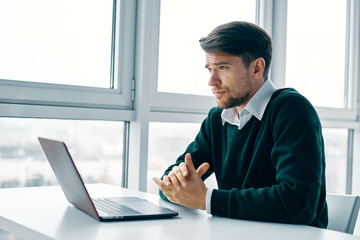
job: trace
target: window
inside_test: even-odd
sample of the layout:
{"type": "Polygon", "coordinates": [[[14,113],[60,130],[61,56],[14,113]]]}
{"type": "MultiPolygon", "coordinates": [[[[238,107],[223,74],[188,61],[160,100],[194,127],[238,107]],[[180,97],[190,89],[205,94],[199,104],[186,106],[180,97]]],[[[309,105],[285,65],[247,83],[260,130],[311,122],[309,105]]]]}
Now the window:
{"type": "Polygon", "coordinates": [[[123,135],[123,128],[124,124],[122,122],[100,121],[86,121],[39,119],[24,119],[0,118],[0,131],[4,137],[0,140],[0,161],[1,165],[0,174],[0,187],[15,187],[34,186],[57,185],[57,181],[43,152],[37,138],[39,136],[65,141],[83,179],[86,183],[101,182],[120,186],[122,177],[123,135]]]}
{"type": "MultiPolygon", "coordinates": [[[[285,31],[278,31],[278,26],[273,26],[267,22],[267,16],[256,16],[265,21],[264,25],[269,27],[270,33],[277,42],[282,34],[286,32],[286,49],[275,49],[274,51],[285,53],[286,58],[273,58],[276,63],[284,66],[282,70],[286,68],[285,84],[278,87],[293,87],[310,100],[317,108],[322,107],[320,116],[322,121],[329,120],[323,130],[325,144],[327,187],[328,192],[344,193],[348,191],[348,161],[349,155],[348,148],[349,132],[348,125],[343,126],[337,122],[336,127],[332,126],[332,120],[341,118],[349,115],[341,114],[334,115],[332,111],[326,112],[326,108],[341,109],[347,109],[351,107],[353,95],[349,90],[353,80],[349,79],[348,68],[346,64],[350,61],[346,52],[350,51],[348,43],[349,13],[346,1],[287,1],[287,8],[278,8],[279,2],[273,2],[274,6],[259,2],[264,7],[272,6],[276,9],[269,13],[268,9],[263,9],[264,14],[274,14],[278,11],[285,11],[277,16],[273,15],[271,19],[283,16],[287,16],[286,27],[285,31]],[[325,8],[332,11],[318,11],[325,8]]],[[[198,1],[192,3],[162,0],[161,4],[160,21],[159,58],[157,89],[162,94],[167,93],[166,98],[160,98],[152,108],[153,113],[159,111],[159,116],[151,119],[155,121],[161,120],[163,113],[167,111],[169,117],[181,104],[180,114],[167,118],[172,121],[182,114],[194,111],[198,113],[198,109],[193,110],[191,105],[203,106],[200,97],[189,101],[178,94],[189,94],[207,96],[212,94],[207,85],[208,74],[204,69],[204,54],[199,45],[198,40],[210,32],[214,27],[226,22],[234,20],[243,20],[255,22],[257,5],[255,1],[223,1],[222,3],[209,1],[204,2],[198,1]],[[186,18],[178,17],[186,12],[186,18]],[[225,11],[227,16],[222,15],[225,11]]],[[[159,123],[151,122],[149,135],[148,190],[157,192],[157,188],[152,184],[151,177],[162,175],[164,170],[181,154],[192,139],[178,137],[183,140],[178,144],[174,144],[178,149],[169,148],[171,156],[167,157],[167,151],[162,147],[157,150],[157,146],[162,146],[163,140],[155,138],[157,134],[178,132],[178,128],[183,129],[193,124],[177,123],[159,123]]],[[[199,128],[194,128],[193,133],[187,136],[195,136],[199,128]]],[[[201,109],[202,113],[207,114],[206,106],[201,109]]],[[[167,145],[174,140],[167,140],[167,145]]],[[[182,132],[176,133],[180,137],[182,132]]],[[[285,45],[277,44],[276,47],[285,45]]],[[[180,121],[185,121],[180,117],[180,121]]]]}
{"type": "Polygon", "coordinates": [[[340,193],[345,194],[347,188],[346,184],[347,176],[348,140],[348,129],[334,128],[324,128],[323,132],[325,147],[326,169],[327,192],[336,193],[340,193]]]}
{"type": "Polygon", "coordinates": [[[207,84],[208,77],[208,73],[205,69],[205,55],[198,42],[200,38],[206,36],[214,28],[224,23],[237,20],[246,20],[255,23],[256,7],[256,0],[224,0],[220,2],[216,0],[199,0],[195,1],[187,0],[180,0],[176,1],[170,0],[161,1],[160,25],[158,87],[158,92],[165,92],[200,95],[213,95],[207,84]]]}
{"type": "Polygon", "coordinates": [[[134,39],[135,29],[133,25],[135,17],[135,2],[123,0],[62,1],[58,0],[48,1],[44,0],[18,1],[5,0],[0,2],[0,101],[4,103],[34,105],[44,105],[112,109],[124,109],[128,110],[132,109],[131,88],[133,75],[134,53],[134,39]],[[123,19],[132,24],[123,25],[123,19]]]}
{"type": "Polygon", "coordinates": [[[81,0],[73,1],[49,1],[45,0],[17,1],[6,0],[0,2],[0,53],[0,64],[1,68],[0,75],[1,79],[62,84],[110,88],[112,22],[113,0],[101,1],[85,1],[81,0]]]}
{"type": "MultiPolygon", "coordinates": [[[[334,192],[344,192],[348,179],[347,158],[351,158],[349,150],[353,130],[358,137],[359,128],[357,99],[359,68],[359,2],[354,0],[342,1],[311,1],[203,0],[167,0],[145,1],[123,0],[60,1],[30,0],[1,0],[0,7],[0,128],[6,135],[0,161],[9,161],[3,165],[12,169],[13,160],[25,163],[30,159],[29,171],[16,183],[5,169],[0,173],[2,186],[20,186],[35,184],[52,184],[53,180],[38,176],[52,175],[51,169],[44,170],[46,161],[36,139],[40,135],[65,140],[72,150],[75,158],[92,161],[85,156],[77,156],[77,151],[84,153],[93,146],[83,150],[79,144],[92,137],[96,138],[86,145],[111,148],[117,163],[111,163],[120,175],[115,182],[121,180],[124,121],[131,121],[132,139],[142,139],[135,148],[139,154],[130,158],[133,164],[129,164],[130,177],[140,190],[146,189],[146,175],[143,169],[149,169],[147,177],[158,176],[182,153],[198,132],[199,124],[216,101],[206,83],[209,76],[204,67],[204,54],[197,41],[218,25],[235,20],[244,20],[264,25],[277,44],[277,52],[282,52],[274,58],[272,74],[280,69],[286,72],[286,84],[283,72],[276,74],[282,77],[272,79],[282,86],[295,87],[315,105],[323,123],[326,148],[328,189],[334,192]],[[134,86],[137,94],[141,96],[138,109],[133,109],[134,86]],[[73,142],[76,131],[93,134],[73,142]],[[181,135],[178,143],[161,134],[181,135]],[[93,132],[104,127],[111,129],[112,134],[93,132]],[[169,150],[158,147],[165,142],[161,137],[168,138],[169,150]],[[27,132],[24,136],[19,135],[19,130],[27,132]],[[72,129],[69,135],[61,131],[72,129]],[[36,152],[31,153],[28,149],[36,148],[36,152]],[[35,176],[31,181],[27,176],[35,176]],[[9,133],[8,128],[16,130],[9,133]]],[[[82,173],[87,181],[102,181],[100,176],[92,174],[90,166],[89,173],[82,173]]],[[[101,156],[105,159],[113,159],[104,152],[101,156]]],[[[150,190],[152,181],[147,181],[150,190]]],[[[85,171],[85,167],[78,165],[85,171]]]]}
{"type": "MultiPolygon", "coordinates": [[[[283,28],[286,32],[286,58],[283,65],[286,70],[285,77],[285,87],[293,87],[310,100],[318,112],[323,125],[323,133],[325,142],[326,162],[327,191],[338,193],[351,193],[355,186],[352,182],[352,177],[358,175],[356,169],[352,169],[353,163],[358,162],[353,151],[354,137],[358,131],[358,75],[359,53],[358,49],[359,43],[359,2],[350,0],[346,1],[327,1],[323,0],[315,1],[307,0],[303,1],[287,1],[287,18],[286,23],[283,28]]],[[[282,25],[279,20],[276,25],[282,25]]]]}
{"type": "Polygon", "coordinates": [[[17,1],[4,0],[0,2],[0,128],[3,137],[0,146],[0,187],[15,187],[52,185],[58,184],[36,137],[40,136],[62,140],[66,142],[83,178],[86,183],[101,182],[121,186],[125,181],[123,151],[128,141],[124,136],[124,129],[135,116],[132,104],[132,91],[134,71],[136,1],[128,0],[120,0],[62,1],[58,0],[48,1],[41,0],[17,1]]]}
{"type": "Polygon", "coordinates": [[[330,1],[322,0],[316,1],[306,0],[304,1],[288,1],[287,23],[286,86],[295,88],[312,102],[316,106],[336,108],[346,108],[345,92],[346,90],[346,53],[347,5],[347,1],[330,1]]]}

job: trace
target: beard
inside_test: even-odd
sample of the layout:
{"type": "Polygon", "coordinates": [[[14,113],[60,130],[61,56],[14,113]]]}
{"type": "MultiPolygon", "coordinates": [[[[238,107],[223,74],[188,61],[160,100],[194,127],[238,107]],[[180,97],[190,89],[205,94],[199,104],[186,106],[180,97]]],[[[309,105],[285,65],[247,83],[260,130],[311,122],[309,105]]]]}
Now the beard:
{"type": "Polygon", "coordinates": [[[226,99],[227,100],[222,101],[218,99],[217,103],[219,108],[223,109],[232,108],[241,105],[246,102],[248,101],[250,93],[250,92],[251,91],[247,92],[242,96],[234,97],[231,96],[226,99]]]}

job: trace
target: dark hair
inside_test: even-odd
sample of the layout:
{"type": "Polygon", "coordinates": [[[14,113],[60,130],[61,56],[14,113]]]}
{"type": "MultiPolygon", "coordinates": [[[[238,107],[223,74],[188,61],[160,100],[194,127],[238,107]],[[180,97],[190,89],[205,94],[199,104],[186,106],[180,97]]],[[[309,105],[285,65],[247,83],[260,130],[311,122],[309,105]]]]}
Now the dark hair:
{"type": "Polygon", "coordinates": [[[265,61],[265,67],[263,75],[266,79],[268,75],[271,63],[272,53],[272,40],[268,33],[257,25],[242,21],[234,21],[219,26],[209,33],[208,36],[204,37],[199,40],[201,46],[204,51],[209,53],[214,52],[221,52],[236,56],[241,57],[247,67],[249,66],[251,62],[257,58],[262,57],[265,61]]]}

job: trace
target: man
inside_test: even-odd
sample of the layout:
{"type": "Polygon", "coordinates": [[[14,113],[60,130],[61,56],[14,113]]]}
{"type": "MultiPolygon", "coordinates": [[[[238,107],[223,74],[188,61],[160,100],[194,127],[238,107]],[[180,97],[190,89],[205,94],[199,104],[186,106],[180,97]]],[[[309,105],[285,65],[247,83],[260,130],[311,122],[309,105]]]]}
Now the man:
{"type": "Polygon", "coordinates": [[[241,219],[310,225],[325,228],[328,222],[325,185],[325,159],[321,124],[314,107],[294,89],[276,89],[268,77],[272,53],[272,44],[270,36],[257,25],[245,22],[230,22],[214,29],[207,37],[200,39],[200,44],[206,54],[206,67],[210,73],[209,83],[217,100],[218,107],[211,109],[194,141],[188,146],[184,154],[180,156],[174,164],[167,169],[162,179],[152,178],[160,189],[161,197],[175,203],[192,208],[205,210],[212,215],[241,219]],[[215,173],[219,189],[208,189],[202,180],[215,173]]]}

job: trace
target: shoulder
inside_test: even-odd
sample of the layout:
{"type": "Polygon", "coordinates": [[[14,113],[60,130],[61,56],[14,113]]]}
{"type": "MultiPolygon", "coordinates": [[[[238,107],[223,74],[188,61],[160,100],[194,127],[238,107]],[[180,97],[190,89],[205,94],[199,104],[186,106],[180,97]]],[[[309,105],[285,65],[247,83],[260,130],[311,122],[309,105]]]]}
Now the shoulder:
{"type": "Polygon", "coordinates": [[[306,98],[293,88],[283,88],[275,91],[272,96],[271,101],[277,102],[292,101],[304,101],[310,103],[306,98]]]}
{"type": "Polygon", "coordinates": [[[307,98],[306,98],[293,88],[286,88],[275,91],[270,101],[267,109],[269,118],[277,122],[294,122],[294,124],[305,123],[320,124],[320,120],[316,111],[314,107],[307,98]]]}
{"type": "Polygon", "coordinates": [[[209,117],[217,116],[221,116],[221,114],[223,110],[224,109],[222,109],[218,107],[214,107],[212,108],[211,108],[208,114],[209,117]]]}
{"type": "Polygon", "coordinates": [[[269,103],[269,107],[274,108],[273,110],[284,111],[296,112],[301,111],[307,111],[316,112],[315,109],[308,99],[306,98],[293,88],[282,88],[284,89],[279,89],[274,92],[271,99],[269,103]]]}

